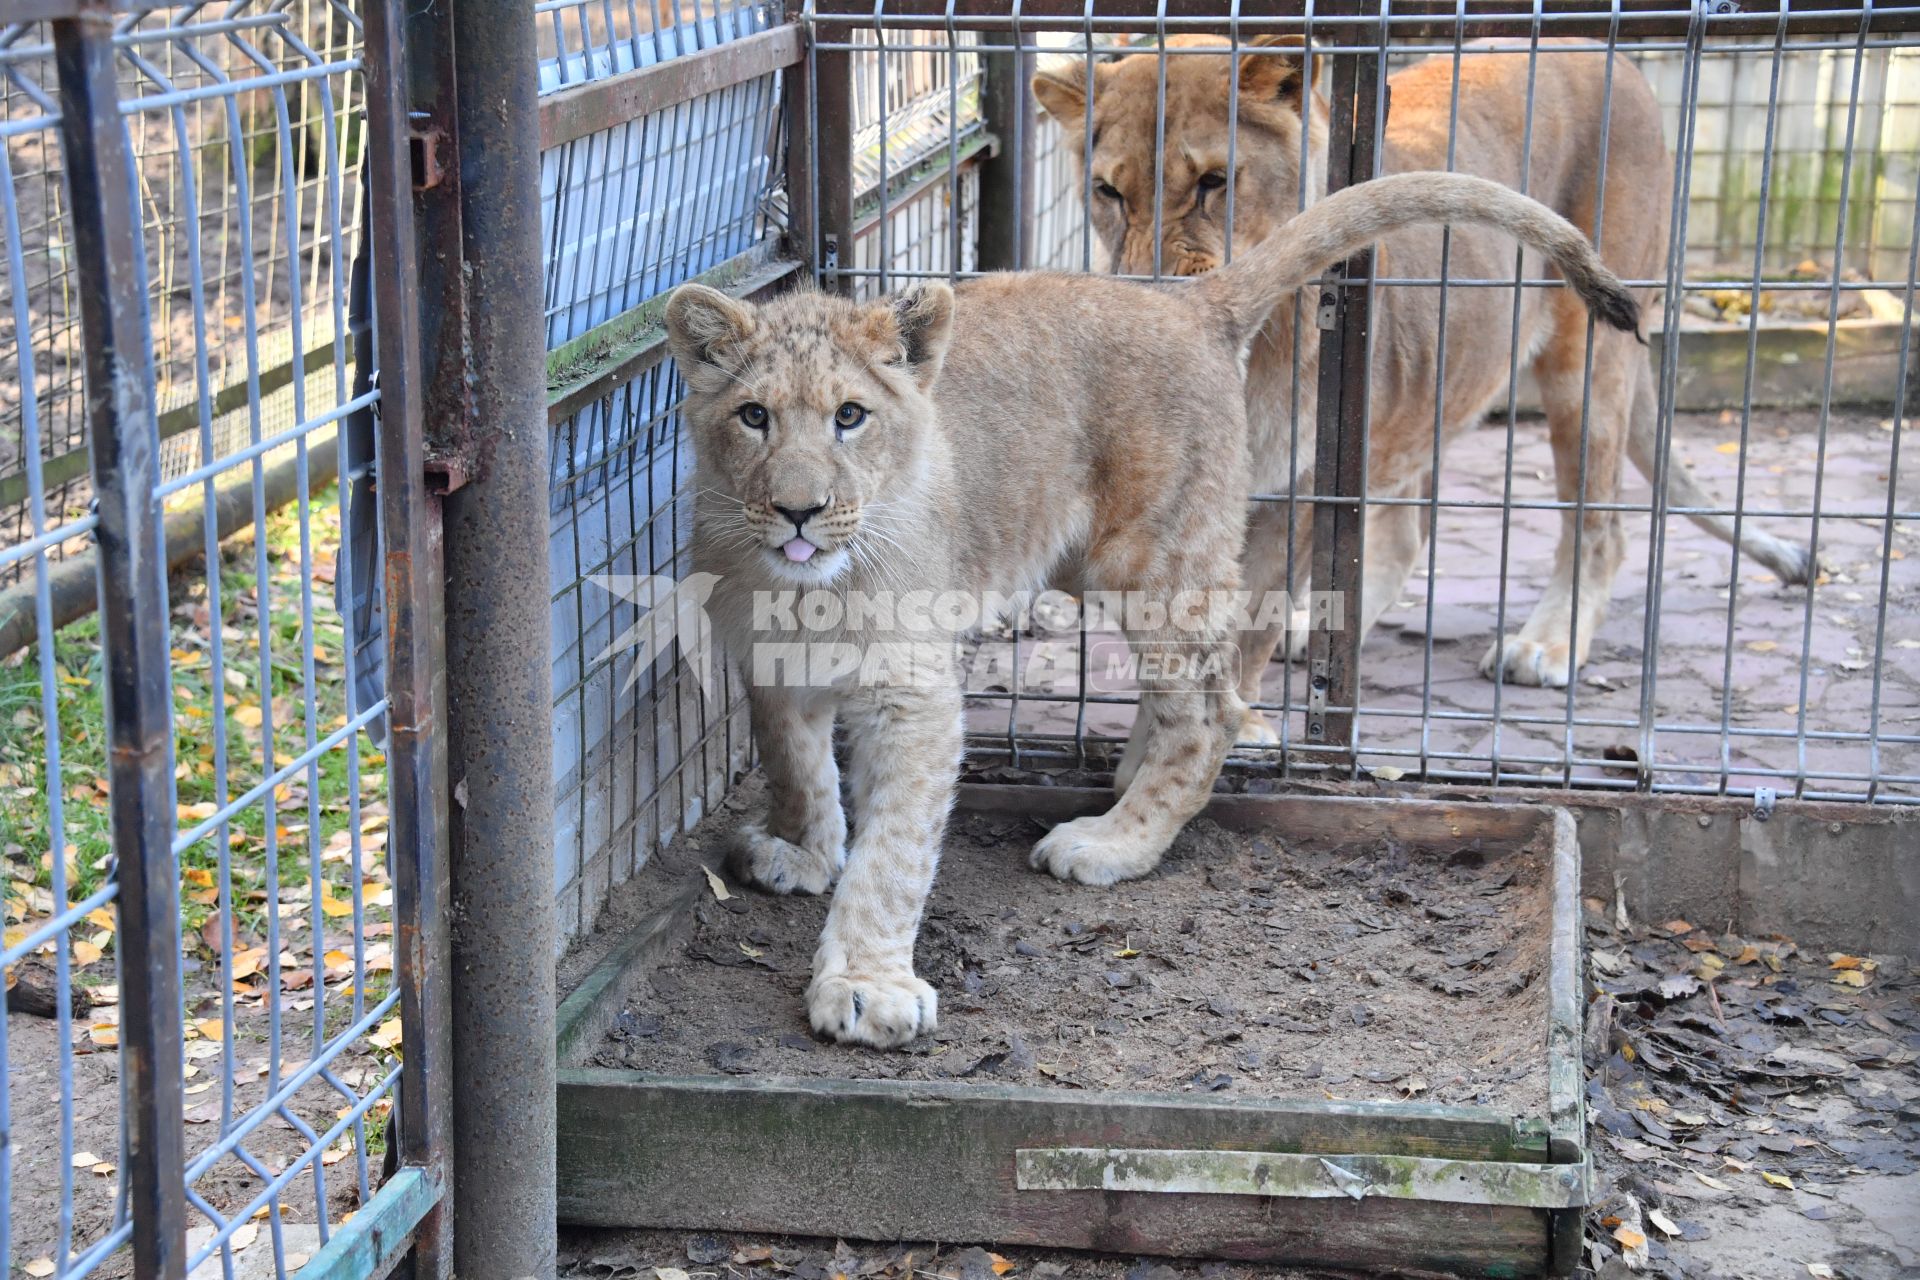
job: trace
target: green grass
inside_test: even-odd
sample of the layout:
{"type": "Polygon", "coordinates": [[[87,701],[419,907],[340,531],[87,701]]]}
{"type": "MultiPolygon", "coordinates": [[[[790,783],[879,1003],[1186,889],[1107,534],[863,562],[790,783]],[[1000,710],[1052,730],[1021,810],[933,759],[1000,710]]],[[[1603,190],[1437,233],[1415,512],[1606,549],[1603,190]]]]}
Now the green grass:
{"type": "MultiPolygon", "coordinates": [[[[310,504],[309,557],[303,563],[297,507],[269,515],[265,535],[266,580],[263,594],[251,529],[222,546],[219,571],[223,674],[214,688],[212,594],[198,564],[172,580],[170,630],[179,833],[207,817],[346,723],[344,638],[329,579],[338,542],[337,496],[331,488],[310,504]],[[313,580],[313,716],[309,725],[305,705],[303,579],[313,580]],[[216,717],[225,730],[225,790],[216,764],[216,717]],[[261,662],[260,602],[264,593],[267,663],[261,662]],[[268,761],[263,723],[273,722],[272,765],[268,761]]],[[[217,974],[219,864],[223,836],[228,855],[236,951],[266,942],[270,863],[279,889],[310,887],[312,858],[342,839],[352,819],[353,766],[358,761],[362,827],[384,831],[385,761],[377,746],[361,731],[298,772],[181,853],[181,922],[184,950],[217,974]],[[275,839],[267,839],[270,808],[275,839]]],[[[47,917],[53,881],[46,725],[42,710],[41,657],[36,647],[0,665],[0,841],[6,857],[8,940],[47,917]]],[[[105,778],[104,655],[97,616],[63,628],[54,640],[53,656],[68,901],[84,898],[102,885],[112,848],[105,778]]],[[[113,982],[111,930],[82,923],[72,937],[101,947],[110,956],[82,964],[86,948],[75,955],[81,984],[113,982]]],[[[350,902],[351,871],[344,850],[335,848],[322,865],[325,901],[350,902]]],[[[328,946],[339,946],[351,928],[345,914],[324,919],[328,946]]],[[[283,930],[281,945],[305,957],[312,930],[283,930]]],[[[368,999],[384,996],[389,974],[369,980],[368,999]]],[[[384,873],[363,885],[369,899],[386,887],[384,873]]],[[[391,912],[368,904],[364,919],[385,922],[391,912]]]]}

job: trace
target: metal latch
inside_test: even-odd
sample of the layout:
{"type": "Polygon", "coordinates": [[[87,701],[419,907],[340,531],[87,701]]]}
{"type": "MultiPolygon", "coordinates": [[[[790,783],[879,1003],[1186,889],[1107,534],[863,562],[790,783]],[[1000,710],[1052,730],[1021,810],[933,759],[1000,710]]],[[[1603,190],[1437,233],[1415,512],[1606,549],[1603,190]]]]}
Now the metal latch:
{"type": "Polygon", "coordinates": [[[1758,821],[1765,822],[1770,820],[1774,813],[1778,794],[1773,787],[1760,786],[1755,789],[1753,817],[1758,821]]]}
{"type": "Polygon", "coordinates": [[[1027,1191],[1090,1191],[1238,1195],[1315,1199],[1374,1197],[1463,1204],[1558,1209],[1581,1207],[1590,1201],[1591,1163],[1553,1164],[1446,1159],[1389,1155],[1330,1155],[1242,1151],[1089,1148],[1016,1149],[1016,1188],[1027,1191]]]}

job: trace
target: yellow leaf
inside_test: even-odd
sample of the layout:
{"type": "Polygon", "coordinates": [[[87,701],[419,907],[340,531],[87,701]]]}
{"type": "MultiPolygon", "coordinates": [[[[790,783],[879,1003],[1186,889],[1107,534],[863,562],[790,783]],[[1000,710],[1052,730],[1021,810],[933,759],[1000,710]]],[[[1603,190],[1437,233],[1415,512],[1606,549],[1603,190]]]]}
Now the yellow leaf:
{"type": "Polygon", "coordinates": [[[232,713],[232,718],[244,727],[251,728],[259,728],[263,721],[263,710],[258,704],[247,704],[236,708],[232,713]]]}
{"type": "Polygon", "coordinates": [[[258,973],[262,970],[267,954],[267,950],[264,946],[243,949],[234,953],[232,960],[232,977],[236,982],[258,973]]]}
{"type": "Polygon", "coordinates": [[[1643,1247],[1646,1242],[1646,1238],[1643,1234],[1624,1225],[1614,1228],[1613,1236],[1624,1248],[1631,1250],[1643,1247]]]}
{"type": "Polygon", "coordinates": [[[253,1243],[258,1234],[259,1229],[257,1223],[249,1221],[236,1229],[230,1238],[231,1245],[236,1252],[245,1249],[253,1243]]]}
{"type": "Polygon", "coordinates": [[[1648,1221],[1657,1229],[1667,1236],[1676,1236],[1680,1234],[1680,1229],[1669,1216],[1656,1207],[1648,1211],[1648,1221]]]}
{"type": "Polygon", "coordinates": [[[71,944],[72,957],[75,964],[83,967],[91,964],[99,960],[103,954],[101,949],[90,942],[82,939],[74,939],[71,944]]]}
{"type": "Polygon", "coordinates": [[[1833,980],[1837,984],[1859,988],[1863,988],[1867,983],[1867,977],[1864,972],[1857,970],[1849,970],[1837,973],[1833,980]]]}
{"type": "Polygon", "coordinates": [[[215,882],[213,872],[205,868],[187,868],[184,873],[184,878],[187,883],[203,888],[213,886],[215,882]]]}
{"type": "Polygon", "coordinates": [[[1866,966],[1863,958],[1838,952],[1829,954],[1830,967],[1835,970],[1848,971],[1861,969],[1866,966]]]}
{"type": "Polygon", "coordinates": [[[1742,450],[1739,441],[1726,441],[1716,446],[1716,452],[1725,455],[1732,455],[1737,454],[1742,450]]]}
{"type": "Polygon", "coordinates": [[[997,1275],[1004,1275],[1016,1269],[1016,1264],[1001,1255],[994,1253],[988,1254],[992,1271],[997,1275]]]}
{"type": "Polygon", "coordinates": [[[1696,1171],[1695,1176],[1703,1184],[1713,1189],[1723,1191],[1729,1191],[1733,1189],[1731,1185],[1710,1175],[1696,1171]]]}
{"type": "Polygon", "coordinates": [[[1779,649],[1778,642],[1771,640],[1758,640],[1750,642],[1745,646],[1749,651],[1757,653],[1767,653],[1779,649]]]}
{"type": "Polygon", "coordinates": [[[91,1167],[90,1172],[97,1176],[109,1176],[117,1172],[117,1166],[109,1162],[101,1162],[91,1167]]]}
{"type": "Polygon", "coordinates": [[[206,1019],[195,1022],[193,1026],[205,1039],[215,1042],[222,1042],[224,1037],[224,1025],[219,1019],[206,1019]]]}
{"type": "Polygon", "coordinates": [[[38,1280],[54,1275],[56,1268],[51,1258],[43,1257],[24,1264],[23,1270],[29,1276],[38,1280]]]}
{"type": "Polygon", "coordinates": [[[98,1023],[89,1027],[89,1039],[95,1045],[101,1047],[116,1047],[119,1043],[119,1034],[117,1025],[109,1023],[98,1023]]]}
{"type": "Polygon", "coordinates": [[[178,806],[178,818],[184,822],[200,822],[212,817],[218,810],[218,805],[211,801],[178,806]]]}
{"type": "Polygon", "coordinates": [[[1124,959],[1128,959],[1137,958],[1141,953],[1136,949],[1134,949],[1129,946],[1115,951],[1113,954],[1115,958],[1124,959]]]}
{"type": "Polygon", "coordinates": [[[718,901],[728,901],[732,896],[721,877],[710,868],[703,867],[713,897],[718,901]]]}
{"type": "Polygon", "coordinates": [[[739,950],[749,958],[760,958],[764,953],[760,950],[756,949],[744,943],[738,943],[739,950]]]}
{"type": "Polygon", "coordinates": [[[1794,1184],[1789,1176],[1763,1171],[1760,1175],[1763,1181],[1770,1186],[1786,1189],[1794,1189],[1794,1184]]]}
{"type": "Polygon", "coordinates": [[[90,1151],[83,1150],[75,1153],[71,1158],[71,1165],[76,1168],[85,1168],[101,1162],[101,1158],[90,1151]]]}
{"type": "Polygon", "coordinates": [[[321,907],[325,916],[335,918],[351,915],[353,911],[353,903],[349,900],[343,900],[333,897],[330,883],[323,880],[321,884],[321,907]]]}
{"type": "Polygon", "coordinates": [[[369,1034],[368,1039],[371,1044],[382,1049],[393,1049],[399,1046],[402,1040],[402,1023],[400,1018],[396,1017],[383,1022],[374,1032],[369,1034]]]}

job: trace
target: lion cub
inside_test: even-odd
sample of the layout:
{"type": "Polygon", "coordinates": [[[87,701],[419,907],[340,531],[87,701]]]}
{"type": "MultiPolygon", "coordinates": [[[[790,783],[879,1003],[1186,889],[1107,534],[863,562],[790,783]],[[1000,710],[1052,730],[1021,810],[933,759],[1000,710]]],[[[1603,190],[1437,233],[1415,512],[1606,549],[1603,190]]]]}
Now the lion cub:
{"type": "Polygon", "coordinates": [[[1263,244],[1201,281],[1153,286],[1094,276],[1028,273],[991,276],[954,289],[935,283],[869,304],[803,291],[755,307],[700,285],[678,288],[666,309],[671,348],[689,388],[685,411],[697,454],[694,568],[718,576],[708,608],[717,634],[747,674],[755,739],[769,783],[769,813],[742,832],[734,869],[772,892],[823,892],[839,879],[805,999],[814,1029],[842,1041],[895,1047],[936,1025],[937,993],[913,972],[914,941],[936,866],[963,746],[955,614],[939,602],[1036,587],[1065,563],[1076,567],[1080,588],[1173,605],[1122,619],[1131,645],[1176,645],[1196,660],[1144,681],[1136,730],[1117,773],[1120,802],[1107,813],[1060,824],[1034,846],[1031,862],[1059,877],[1099,885],[1146,874],[1205,800],[1242,721],[1229,600],[1239,588],[1248,465],[1244,397],[1219,392],[1241,384],[1244,352],[1279,297],[1386,231],[1418,221],[1488,222],[1549,253],[1577,292],[1611,325],[1635,329],[1638,309],[1569,223],[1526,197],[1474,177],[1413,173],[1353,187],[1316,205],[1263,244]],[[836,715],[848,739],[856,830],[849,848],[831,739],[836,715]]]}

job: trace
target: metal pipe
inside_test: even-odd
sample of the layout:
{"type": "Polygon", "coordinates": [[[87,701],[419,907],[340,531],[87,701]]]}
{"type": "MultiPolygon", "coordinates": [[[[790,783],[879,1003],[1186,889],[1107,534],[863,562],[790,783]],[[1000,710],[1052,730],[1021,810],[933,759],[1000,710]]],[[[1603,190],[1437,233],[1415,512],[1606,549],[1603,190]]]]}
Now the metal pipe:
{"type": "Polygon", "coordinates": [[[466,0],[452,9],[456,144],[461,187],[461,263],[467,298],[466,400],[475,472],[443,505],[451,811],[455,1272],[466,1280],[516,1280],[555,1272],[555,952],[553,822],[548,584],[548,429],[546,415],[535,19],[530,7],[515,0],[466,0]]]}

